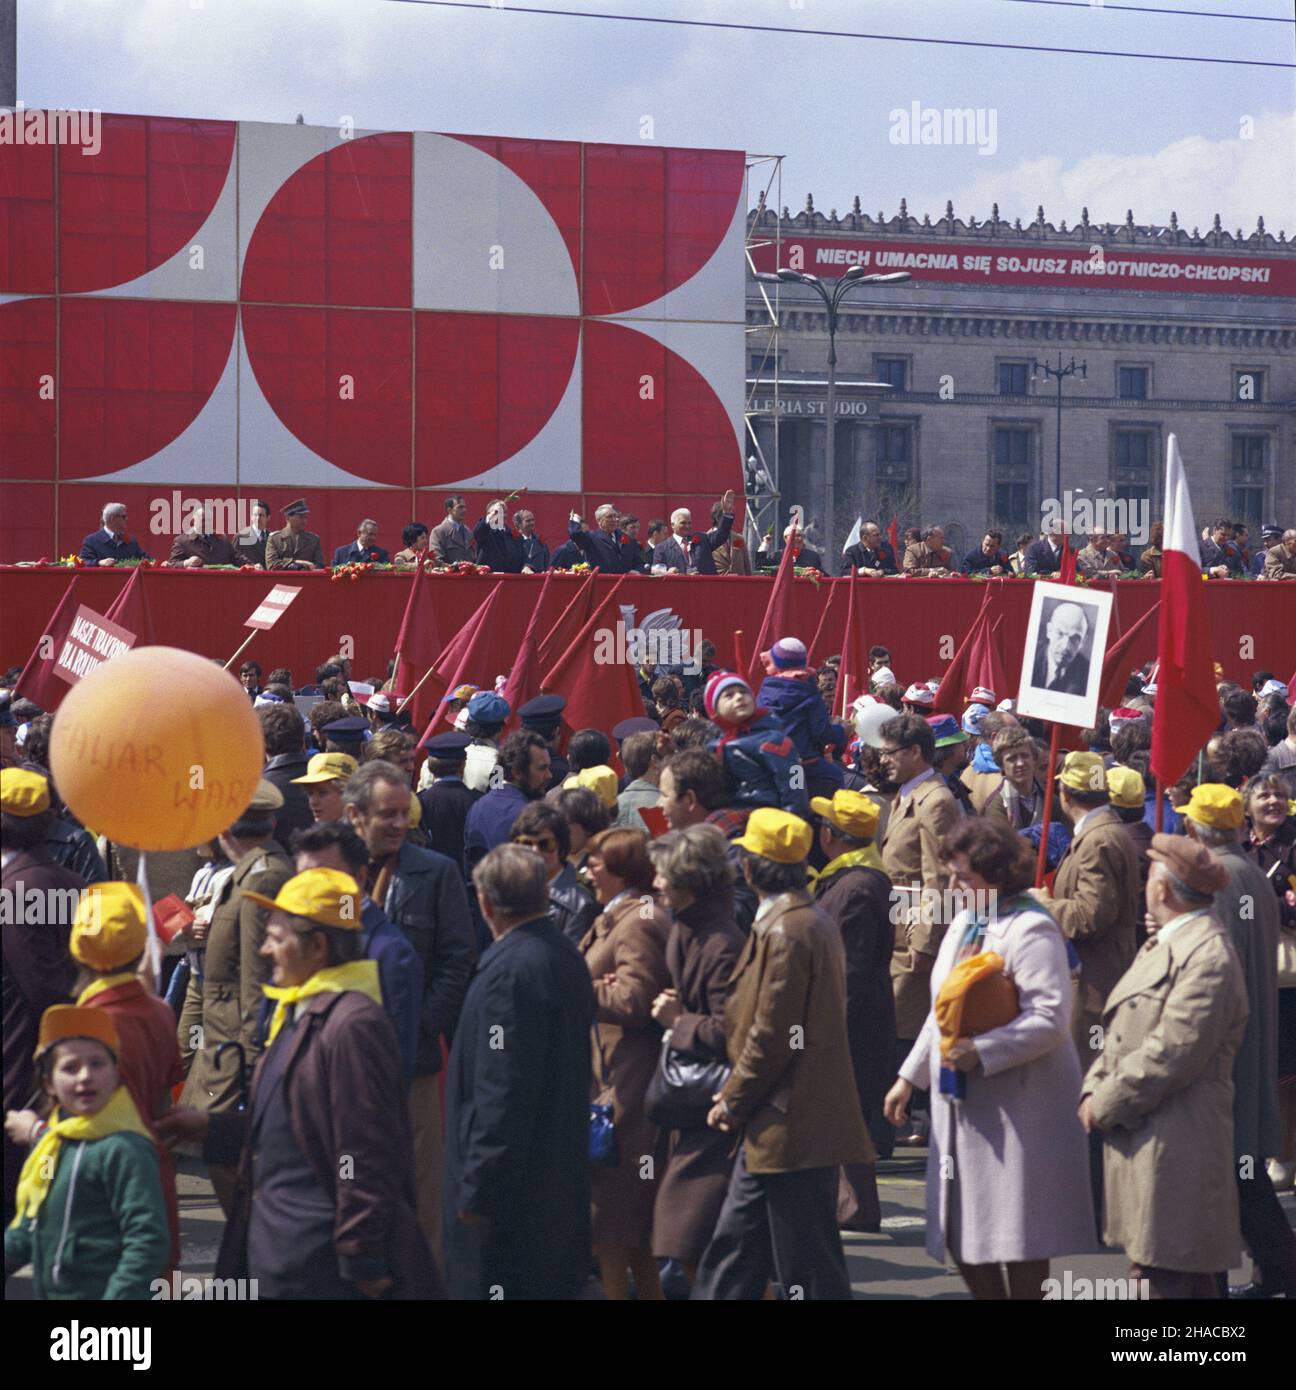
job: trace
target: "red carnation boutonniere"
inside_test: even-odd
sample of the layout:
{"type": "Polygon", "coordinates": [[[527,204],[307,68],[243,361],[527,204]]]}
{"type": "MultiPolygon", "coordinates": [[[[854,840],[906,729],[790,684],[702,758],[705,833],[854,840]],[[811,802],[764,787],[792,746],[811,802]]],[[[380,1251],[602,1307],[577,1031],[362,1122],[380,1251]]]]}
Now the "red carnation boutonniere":
{"type": "Polygon", "coordinates": [[[745,541],[740,537],[731,537],[731,541],[730,543],[735,550],[740,550],[745,549],[745,541]]]}

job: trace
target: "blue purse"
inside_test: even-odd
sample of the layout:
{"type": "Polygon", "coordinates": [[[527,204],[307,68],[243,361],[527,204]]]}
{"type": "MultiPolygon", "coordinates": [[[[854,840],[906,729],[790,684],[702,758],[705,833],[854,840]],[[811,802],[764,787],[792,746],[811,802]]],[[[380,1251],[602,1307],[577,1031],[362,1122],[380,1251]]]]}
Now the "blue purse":
{"type": "MultiPolygon", "coordinates": [[[[616,1167],[620,1157],[614,1122],[614,1106],[609,1099],[591,1102],[589,1128],[589,1161],[593,1166],[616,1167]]],[[[602,1083],[601,1096],[610,1097],[611,1089],[608,1085],[597,1021],[595,1025],[596,1048],[598,1056],[600,1079],[602,1083]]]]}

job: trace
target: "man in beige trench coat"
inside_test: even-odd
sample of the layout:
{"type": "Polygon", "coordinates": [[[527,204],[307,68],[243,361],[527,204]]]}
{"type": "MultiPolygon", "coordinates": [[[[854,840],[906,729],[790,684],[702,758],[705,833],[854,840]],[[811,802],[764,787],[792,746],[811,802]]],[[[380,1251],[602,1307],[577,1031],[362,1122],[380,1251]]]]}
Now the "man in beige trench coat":
{"type": "Polygon", "coordinates": [[[1105,1145],[1105,1239],[1124,1248],[1132,1263],[1129,1277],[1147,1280],[1154,1298],[1218,1298],[1219,1275],[1241,1259],[1238,1198],[1233,1169],[1233,1063],[1249,1016],[1242,968],[1227,932],[1210,910],[1214,896],[1227,882],[1227,873],[1205,849],[1180,836],[1154,836],[1148,885],[1149,939],[1109,996],[1103,1015],[1104,1049],[1084,1080],[1079,1117],[1089,1132],[1102,1131],[1105,1145]]]}

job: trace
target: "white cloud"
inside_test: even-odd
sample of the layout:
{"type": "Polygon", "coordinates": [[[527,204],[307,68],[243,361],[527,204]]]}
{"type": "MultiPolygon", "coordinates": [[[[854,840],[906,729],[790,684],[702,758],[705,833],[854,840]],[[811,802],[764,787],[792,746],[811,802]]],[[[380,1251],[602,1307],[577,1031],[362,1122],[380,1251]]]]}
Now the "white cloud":
{"type": "Polygon", "coordinates": [[[1037,206],[1043,205],[1048,221],[1075,223],[1086,206],[1092,222],[1122,223],[1130,209],[1137,224],[1165,225],[1174,210],[1183,229],[1208,231],[1218,211],[1225,231],[1251,233],[1262,214],[1269,232],[1294,231],[1293,212],[1296,208],[1296,164],[1291,157],[1296,145],[1296,115],[1271,112],[1256,115],[1252,138],[1235,137],[1212,140],[1200,135],[1179,139],[1150,154],[1095,153],[1070,164],[1052,155],[1019,161],[1005,172],[986,171],[969,180],[952,195],[957,215],[987,218],[992,204],[998,201],[1001,218],[1033,221],[1037,206]]]}

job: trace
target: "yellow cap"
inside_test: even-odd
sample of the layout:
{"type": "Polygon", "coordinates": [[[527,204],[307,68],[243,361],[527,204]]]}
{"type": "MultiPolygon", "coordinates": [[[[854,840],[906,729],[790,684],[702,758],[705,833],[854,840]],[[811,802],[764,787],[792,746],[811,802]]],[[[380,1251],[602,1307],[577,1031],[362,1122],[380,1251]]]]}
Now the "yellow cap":
{"type": "Polygon", "coordinates": [[[47,810],[50,804],[49,780],[43,775],[25,768],[9,767],[0,772],[0,811],[23,818],[37,815],[47,810]]]}
{"type": "Polygon", "coordinates": [[[778,863],[791,864],[806,860],[811,848],[812,832],[808,823],[799,816],[774,808],[758,808],[749,817],[744,834],[735,841],[738,846],[751,853],[778,863]]]}
{"type": "Polygon", "coordinates": [[[838,789],[831,799],[820,797],[811,798],[811,810],[846,834],[858,839],[870,839],[875,835],[880,817],[880,812],[875,802],[865,794],[847,789],[838,789]]]}
{"type": "Polygon", "coordinates": [[[582,787],[593,790],[606,807],[611,808],[616,806],[618,795],[618,782],[616,774],[613,769],[605,765],[601,765],[583,770],[568,777],[563,784],[564,789],[582,787]]]}
{"type": "Polygon", "coordinates": [[[1101,792],[1107,789],[1106,770],[1102,755],[1090,752],[1070,752],[1066,756],[1062,769],[1058,774],[1058,779],[1064,787],[1083,793],[1101,792]]]}
{"type": "Polygon", "coordinates": [[[357,770],[358,764],[356,759],[346,754],[335,752],[326,752],[313,755],[309,760],[307,773],[299,778],[291,779],[293,784],[304,785],[317,785],[333,781],[346,781],[357,770]]]}
{"type": "Polygon", "coordinates": [[[1222,829],[1239,829],[1243,822],[1243,804],[1241,794],[1236,790],[1223,784],[1206,783],[1194,788],[1183,814],[1201,824],[1222,829]]]}
{"type": "Polygon", "coordinates": [[[75,1038],[87,1038],[100,1042],[116,1056],[120,1053],[120,1039],[110,1013],[104,1008],[68,1005],[55,1005],[45,1010],[41,1018],[35,1057],[39,1058],[48,1048],[59,1042],[75,1038]]]}
{"type": "Polygon", "coordinates": [[[128,882],[113,881],[90,884],[81,894],[70,937],[69,950],[76,960],[96,971],[110,971],[126,965],[137,958],[144,950],[148,937],[143,893],[137,885],[128,882]]]}
{"type": "Polygon", "coordinates": [[[242,896],[268,907],[330,927],[359,930],[361,926],[361,890],[353,876],[338,870],[325,868],[313,868],[298,874],[283,885],[274,899],[249,890],[243,890],[242,896]]]}
{"type": "Polygon", "coordinates": [[[1141,808],[1145,805],[1146,791],[1144,779],[1136,770],[1122,766],[1113,766],[1107,770],[1106,779],[1110,801],[1113,806],[1128,809],[1141,808]]]}
{"type": "Polygon", "coordinates": [[[415,828],[421,823],[422,817],[422,809],[421,804],[416,794],[411,791],[410,800],[410,819],[409,823],[411,828],[415,828]]]}

